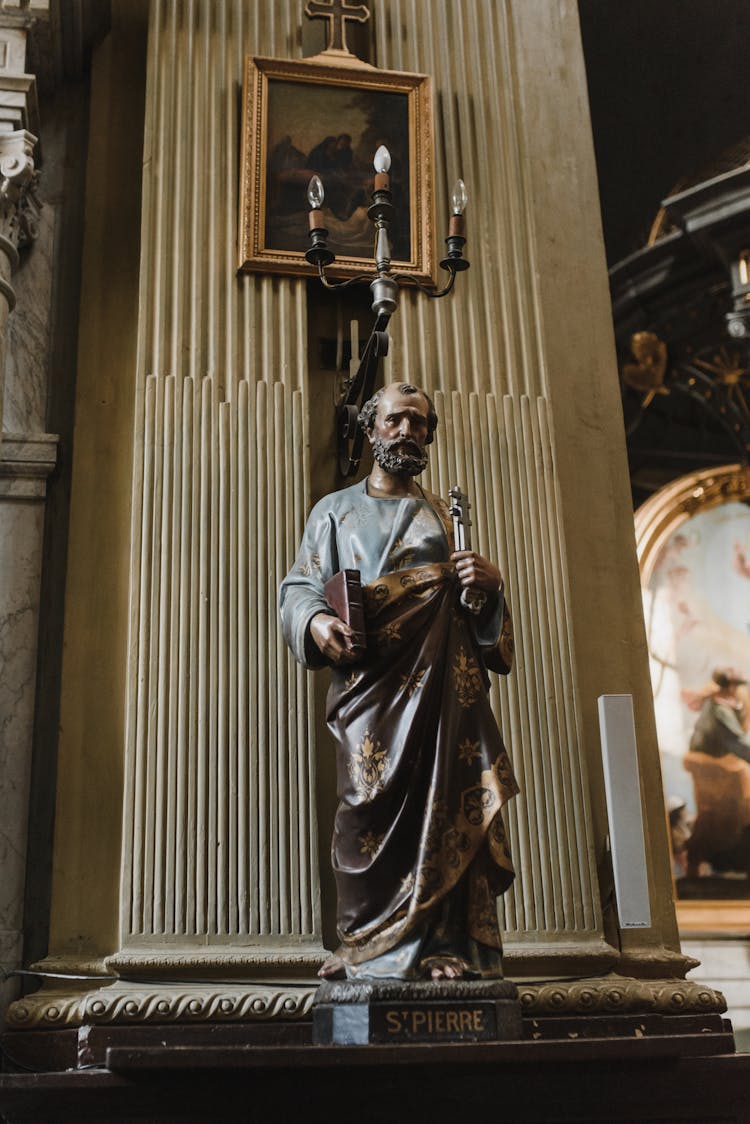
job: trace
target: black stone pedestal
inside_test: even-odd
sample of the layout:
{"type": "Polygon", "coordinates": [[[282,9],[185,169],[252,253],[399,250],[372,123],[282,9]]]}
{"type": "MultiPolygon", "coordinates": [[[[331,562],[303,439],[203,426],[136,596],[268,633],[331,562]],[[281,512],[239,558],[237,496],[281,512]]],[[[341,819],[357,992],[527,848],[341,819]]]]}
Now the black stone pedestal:
{"type": "Polygon", "coordinates": [[[374,980],[362,981],[327,981],[320,986],[312,1009],[314,1045],[355,1045],[409,1043],[434,1043],[520,1040],[523,1036],[522,1016],[516,986],[509,980],[455,980],[428,981],[374,980]]]}

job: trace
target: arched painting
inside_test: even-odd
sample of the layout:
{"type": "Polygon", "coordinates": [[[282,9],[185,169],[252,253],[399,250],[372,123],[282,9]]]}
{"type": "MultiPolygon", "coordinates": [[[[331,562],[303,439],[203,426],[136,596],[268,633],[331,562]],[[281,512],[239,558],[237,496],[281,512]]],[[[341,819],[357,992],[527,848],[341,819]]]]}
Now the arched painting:
{"type": "Polygon", "coordinates": [[[656,493],[636,512],[636,530],[659,747],[672,846],[672,864],[681,927],[703,929],[747,928],[750,923],[750,477],[746,470],[734,465],[684,476],[656,493]]]}

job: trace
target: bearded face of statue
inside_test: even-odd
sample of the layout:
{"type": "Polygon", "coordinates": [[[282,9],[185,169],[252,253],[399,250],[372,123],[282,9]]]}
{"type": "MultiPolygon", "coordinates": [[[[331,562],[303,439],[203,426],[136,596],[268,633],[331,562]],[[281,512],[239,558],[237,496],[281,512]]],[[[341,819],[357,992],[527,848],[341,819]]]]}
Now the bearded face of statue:
{"type": "Polygon", "coordinates": [[[378,464],[387,472],[391,474],[405,474],[409,476],[417,476],[423,471],[427,464],[427,455],[424,450],[420,450],[417,444],[411,441],[403,441],[398,438],[390,441],[377,437],[372,442],[373,455],[378,464]]]}
{"type": "Polygon", "coordinates": [[[378,405],[372,429],[368,435],[375,460],[385,472],[395,475],[418,476],[427,465],[426,447],[429,431],[428,415],[429,411],[428,402],[421,392],[405,394],[395,385],[386,388],[378,405]]]}

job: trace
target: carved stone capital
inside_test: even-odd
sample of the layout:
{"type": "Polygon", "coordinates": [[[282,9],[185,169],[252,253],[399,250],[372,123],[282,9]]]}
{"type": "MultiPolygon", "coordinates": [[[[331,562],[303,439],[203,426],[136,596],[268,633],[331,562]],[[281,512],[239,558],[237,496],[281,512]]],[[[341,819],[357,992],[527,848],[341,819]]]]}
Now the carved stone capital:
{"type": "Polygon", "coordinates": [[[37,237],[38,221],[41,204],[35,192],[38,176],[34,164],[35,136],[26,130],[18,130],[11,133],[0,134],[0,247],[9,255],[12,269],[18,262],[18,249],[32,242],[37,237]]]}
{"type": "Polygon", "coordinates": [[[142,1025],[146,1024],[262,1021],[302,1019],[308,1016],[318,984],[311,982],[298,986],[275,984],[231,984],[139,985],[119,983],[75,994],[70,987],[47,987],[12,1004],[7,1013],[7,1026],[16,1029],[45,1029],[95,1024],[142,1025]]]}
{"type": "Polygon", "coordinates": [[[680,979],[636,979],[612,974],[607,977],[533,984],[518,983],[520,1001],[524,1017],[620,1014],[655,1014],[664,1015],[722,1013],[728,1008],[723,994],[702,984],[680,979]]]}

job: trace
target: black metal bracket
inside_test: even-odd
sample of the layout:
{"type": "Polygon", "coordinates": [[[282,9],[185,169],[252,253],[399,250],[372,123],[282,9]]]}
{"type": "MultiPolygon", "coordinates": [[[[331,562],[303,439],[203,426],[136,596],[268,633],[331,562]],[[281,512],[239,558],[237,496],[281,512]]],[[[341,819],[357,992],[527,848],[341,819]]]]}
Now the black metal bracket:
{"type": "Polygon", "coordinates": [[[338,456],[339,470],[343,478],[349,478],[356,474],[360,464],[365,435],[358,421],[361,406],[373,395],[380,359],[388,354],[389,338],[386,328],[390,318],[390,314],[380,313],[362,355],[357,372],[349,385],[345,401],[337,409],[338,456]]]}

